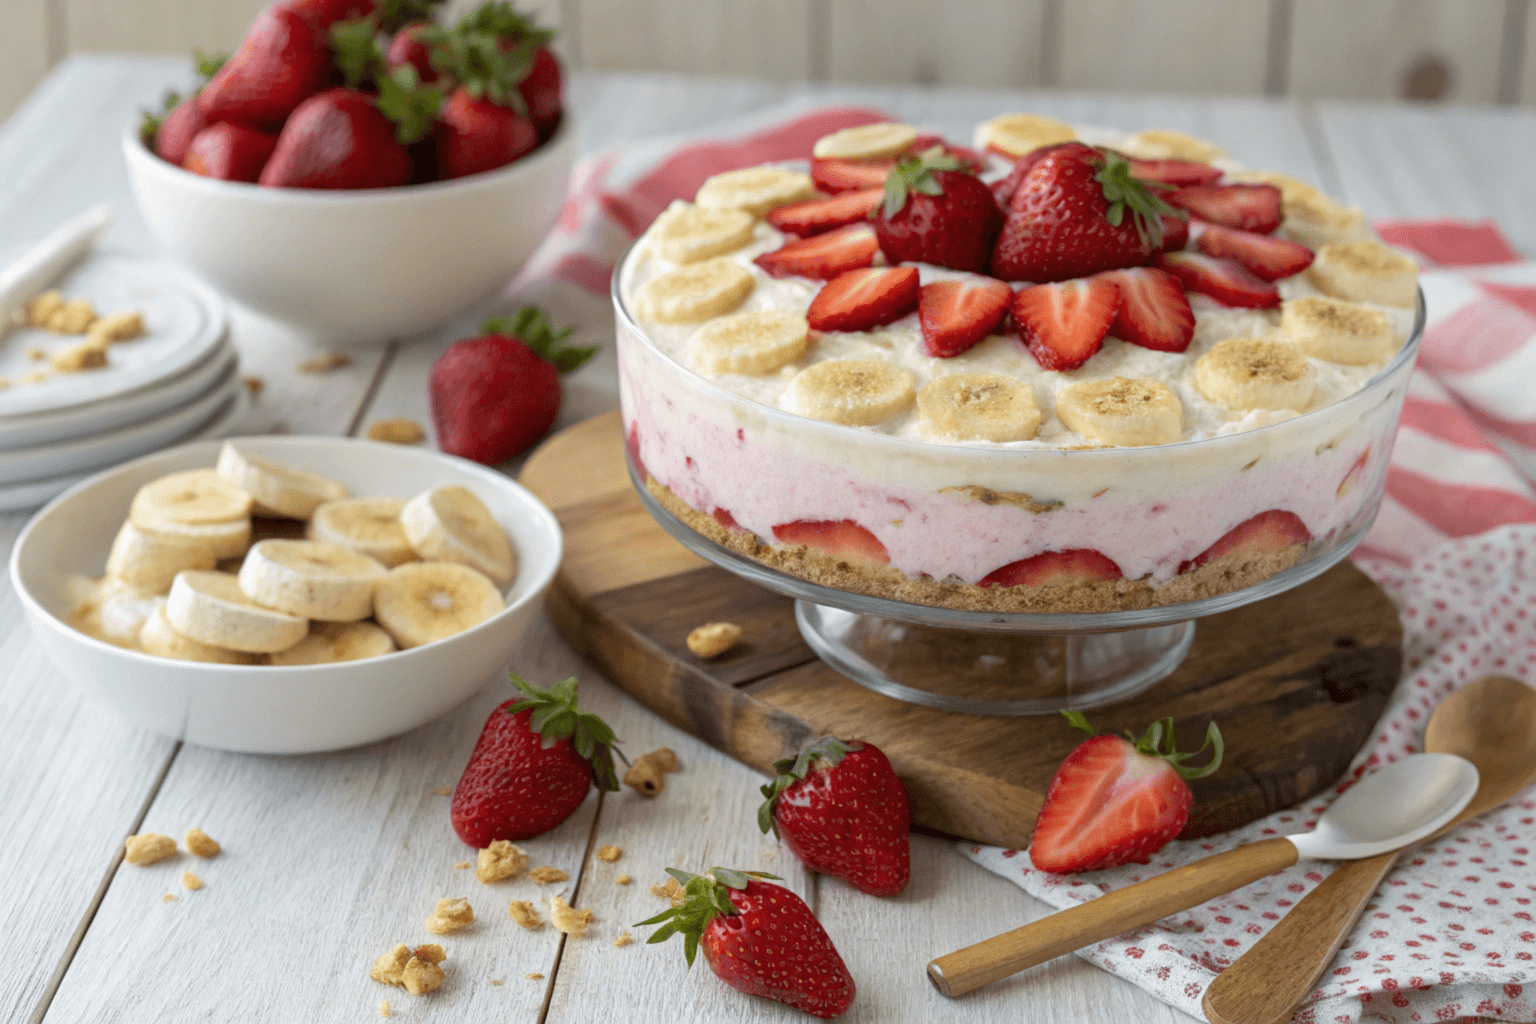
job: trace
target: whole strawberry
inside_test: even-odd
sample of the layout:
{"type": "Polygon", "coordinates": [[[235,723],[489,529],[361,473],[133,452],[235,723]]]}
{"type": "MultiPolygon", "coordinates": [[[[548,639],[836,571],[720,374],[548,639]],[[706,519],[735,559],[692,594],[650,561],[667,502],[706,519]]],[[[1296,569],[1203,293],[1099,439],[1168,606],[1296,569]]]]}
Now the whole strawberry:
{"type": "Polygon", "coordinates": [[[612,729],[595,715],[578,712],[576,680],[573,676],[557,684],[549,691],[538,690],[513,673],[510,679],[525,696],[502,704],[490,714],[453,794],[450,816],[457,835],[468,845],[483,849],[496,840],[518,840],[538,836],[559,826],[578,808],[595,780],[600,790],[618,789],[610,749],[615,740],[612,729]]]}
{"type": "Polygon", "coordinates": [[[1131,176],[1129,163],[1117,154],[1078,143],[1066,143],[1050,149],[1031,165],[1010,200],[1010,208],[992,255],[992,274],[1000,279],[1051,282],[1090,275],[1096,272],[1144,264],[1163,245],[1161,215],[1175,212],[1145,183],[1131,176]]]}
{"type": "Polygon", "coordinates": [[[529,305],[512,317],[491,318],[482,324],[483,335],[453,343],[435,362],[429,374],[429,396],[433,423],[439,446],[445,452],[490,465],[500,463],[528,449],[549,430],[558,414],[562,395],[560,374],[574,370],[592,355],[595,348],[573,348],[562,344],[573,329],[554,332],[541,309],[529,305]]]}
{"type": "Polygon", "coordinates": [[[435,129],[438,175],[444,179],[461,177],[500,168],[531,151],[538,145],[538,134],[533,124],[514,110],[498,104],[487,98],[477,98],[461,87],[454,90],[438,112],[438,122],[435,129]]]}
{"type": "Polygon", "coordinates": [[[1224,748],[1220,732],[1213,721],[1208,727],[1204,743],[1198,752],[1181,754],[1176,751],[1172,718],[1155,721],[1141,737],[1097,735],[1081,712],[1063,712],[1075,727],[1093,736],[1076,747],[1061,764],[1050,783],[1028,852],[1035,867],[1045,872],[1064,873],[1103,869],[1133,862],[1144,863],[1184,829],[1194,799],[1184,780],[1207,776],[1219,768],[1224,748]],[[1188,767],[1185,762],[1204,753],[1207,747],[1214,748],[1210,762],[1201,768],[1188,767]]]}
{"type": "Polygon", "coordinates": [[[322,87],[328,73],[330,54],[324,32],[299,14],[276,5],[263,10],[253,22],[237,51],[227,60],[197,96],[196,102],[208,122],[229,121],[264,126],[277,126],[308,97],[322,87]]]}
{"type": "Polygon", "coordinates": [[[355,90],[339,86],[314,95],[301,104],[284,125],[273,153],[260,174],[260,185],[318,189],[364,189],[406,184],[414,168],[406,148],[396,138],[396,126],[381,112],[374,98],[355,90]]]}
{"type": "Polygon", "coordinates": [[[277,143],[277,137],[248,126],[225,122],[208,126],[195,136],[187,149],[183,166],[194,173],[221,180],[256,182],[277,143]]]}
{"type": "Polygon", "coordinates": [[[715,867],[703,877],[668,867],[667,872],[683,884],[683,899],[676,906],[636,925],[662,924],[647,942],[658,943],[681,931],[685,938],[685,956],[690,967],[701,945],[711,972],[737,990],[786,1004],[818,1018],[833,1018],[847,1010],[855,997],[855,985],[843,961],[822,926],[799,896],[789,889],[762,881],[776,876],[715,867]]]}
{"type": "Polygon", "coordinates": [[[209,125],[195,99],[175,103],[155,126],[153,145],[156,152],[162,159],[181,166],[194,138],[209,125]]]}
{"type": "Polygon", "coordinates": [[[982,272],[1004,220],[989,188],[974,175],[960,169],[959,161],[947,155],[926,155],[900,160],[886,178],[884,203],[871,216],[881,249],[890,263],[921,262],[967,271],[982,272]]]}
{"type": "Polygon", "coordinates": [[[910,875],[909,829],[910,813],[907,794],[885,755],[874,744],[844,741],[830,737],[803,749],[797,758],[775,762],[777,779],[761,788],[766,801],[759,808],[758,823],[764,833],[772,829],[809,869],[844,879],[865,893],[878,896],[896,895],[906,888],[910,875]]]}

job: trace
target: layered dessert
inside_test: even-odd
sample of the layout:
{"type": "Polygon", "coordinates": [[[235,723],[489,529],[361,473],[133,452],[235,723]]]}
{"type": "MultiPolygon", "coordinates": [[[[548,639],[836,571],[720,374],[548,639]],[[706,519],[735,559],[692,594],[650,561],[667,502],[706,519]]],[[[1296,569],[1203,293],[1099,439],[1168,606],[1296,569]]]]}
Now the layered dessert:
{"type": "Polygon", "coordinates": [[[616,276],[622,405],[631,466],[655,500],[703,536],[785,573],[834,588],[921,604],[999,612],[1101,612],[1186,602],[1237,590],[1354,541],[1370,522],[1377,504],[1420,324],[1415,263],[1375,239],[1362,215],[1294,178],[1244,168],[1208,143],[1170,132],[1117,133],[1079,129],[1033,115],[1007,115],[981,125],[970,148],[896,124],[863,125],[819,140],[806,166],[774,165],[722,173],[664,212],[637,243],[616,276]]]}

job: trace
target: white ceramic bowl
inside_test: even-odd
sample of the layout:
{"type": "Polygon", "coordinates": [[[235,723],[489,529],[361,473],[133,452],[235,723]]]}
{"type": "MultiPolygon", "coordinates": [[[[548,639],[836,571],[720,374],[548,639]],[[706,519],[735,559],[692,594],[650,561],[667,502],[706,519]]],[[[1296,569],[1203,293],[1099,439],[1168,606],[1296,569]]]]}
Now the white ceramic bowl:
{"type": "Polygon", "coordinates": [[[556,134],[535,152],[501,169],[457,179],[391,188],[349,191],[274,188],[205,178],[163,161],[143,146],[135,126],[124,131],[122,145],[137,206],[165,251],[234,299],[305,334],[318,344],[334,347],[380,343],[435,326],[507,283],[554,225],[562,205],[576,149],[576,131],[568,112],[556,134]]]}
{"type": "Polygon", "coordinates": [[[100,575],[112,540],[138,486],[172,471],[213,466],[220,442],[199,442],[141,458],[79,483],[36,514],[17,539],[10,563],[11,578],[38,640],[58,666],[88,697],[125,719],[166,736],[213,748],[258,753],[304,753],[352,747],[401,733],[436,718],[474,694],[509,663],[562,557],[562,536],[554,515],[524,488],[493,470],[427,449],[332,437],[249,437],[239,441],[252,455],[336,478],[356,494],[408,496],[440,483],[469,486],[489,507],[510,537],[520,563],[503,611],[478,626],[438,642],[374,659],[316,666],[229,666],[169,660],[129,651],[94,639],[68,625],[67,578],[100,575]]]}

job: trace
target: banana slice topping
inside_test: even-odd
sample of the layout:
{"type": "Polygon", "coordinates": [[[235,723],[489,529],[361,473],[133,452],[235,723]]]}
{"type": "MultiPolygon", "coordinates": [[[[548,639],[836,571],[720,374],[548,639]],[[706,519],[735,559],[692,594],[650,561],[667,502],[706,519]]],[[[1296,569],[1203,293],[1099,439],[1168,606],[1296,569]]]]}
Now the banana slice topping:
{"type": "Polygon", "coordinates": [[[804,314],[787,310],[768,310],[730,314],[710,321],[696,331],[687,342],[686,357],[690,365],[701,373],[712,374],[734,373],[760,375],[772,372],[801,357],[808,348],[808,324],[804,314]]]}
{"type": "Polygon", "coordinates": [[[694,199],[698,206],[711,209],[728,209],[743,210],[755,217],[762,217],[775,208],[817,196],[816,188],[808,174],[774,166],[758,166],[724,172],[710,177],[701,185],[694,199]]]}
{"type": "Polygon", "coordinates": [[[1271,184],[1280,191],[1284,218],[1277,234],[1315,250],[1330,243],[1368,240],[1375,237],[1361,206],[1345,207],[1308,183],[1277,172],[1244,169],[1228,176],[1235,181],[1247,181],[1271,184]]]}
{"type": "Polygon", "coordinates": [[[374,584],[387,570],[372,558],[343,547],[309,540],[262,540],[249,550],[237,576],[241,590],[257,604],[292,615],[329,622],[353,622],[372,615],[374,584]]]}
{"type": "Polygon", "coordinates": [[[151,655],[179,660],[209,663],[250,665],[258,663],[255,655],[206,644],[183,635],[174,629],[166,616],[164,606],[155,608],[143,624],[138,635],[139,650],[151,655]]]}
{"type": "Polygon", "coordinates": [[[316,622],[306,637],[288,650],[268,655],[268,663],[272,665],[304,665],[327,664],[378,657],[396,651],[396,645],[387,632],[373,622],[316,622]]]}
{"type": "Polygon", "coordinates": [[[1153,129],[1136,133],[1124,139],[1117,148],[1122,152],[1137,159],[1152,160],[1168,159],[1209,163],[1227,156],[1223,150],[1209,142],[1186,134],[1169,130],[1153,129]]]}
{"type": "Polygon", "coordinates": [[[686,264],[733,252],[751,243],[755,224],[754,216],[742,209],[711,209],[676,200],[653,224],[646,235],[653,249],[660,257],[673,263],[686,264]]]}
{"type": "Polygon", "coordinates": [[[399,518],[407,501],[400,498],[373,497],[369,498],[345,498],[328,501],[317,507],[307,526],[309,539],[326,544],[340,546],[370,557],[387,568],[413,560],[417,557],[409,542],[399,518]]]}
{"type": "Polygon", "coordinates": [[[909,125],[892,122],[882,122],[843,129],[822,137],[813,146],[813,156],[819,159],[880,160],[896,156],[907,150],[916,141],[917,131],[909,125]]]}
{"type": "Polygon", "coordinates": [[[1194,387],[1208,399],[1235,411],[1266,410],[1304,411],[1310,403],[1315,387],[1315,372],[1301,348],[1287,343],[1250,338],[1232,338],[1217,344],[1199,358],[1194,369],[1194,387]]]}
{"type": "Polygon", "coordinates": [[[1078,135],[1072,127],[1060,121],[1040,115],[1023,113],[1001,115],[980,123],[975,132],[975,142],[979,149],[992,148],[1013,157],[1019,157],[1041,147],[1074,140],[1078,135]]]}
{"type": "Polygon", "coordinates": [[[1369,365],[1384,359],[1397,349],[1398,344],[1389,316],[1382,310],[1327,297],[1310,296],[1282,302],[1280,330],[1309,356],[1346,365],[1369,365]]]}
{"type": "Polygon", "coordinates": [[[1182,435],[1182,407],[1177,397],[1167,385],[1150,378],[1114,378],[1085,381],[1068,386],[1057,395],[1056,414],[1063,424],[1085,437],[1115,446],[1134,447],[1173,443],[1182,435]]]}
{"type": "Polygon", "coordinates": [[[453,562],[426,562],[407,563],[390,570],[379,582],[375,591],[375,614],[379,623],[401,648],[411,648],[442,639],[468,629],[493,616],[504,606],[500,591],[485,575],[468,566],[453,562]]]}
{"type": "Polygon", "coordinates": [[[184,571],[176,576],[167,599],[164,616],[177,633],[205,644],[230,650],[257,653],[278,652],[293,646],[307,635],[309,624],[305,618],[259,606],[246,595],[236,576],[222,572],[184,571]]]}
{"type": "Polygon", "coordinates": [[[130,506],[129,521],[145,534],[172,542],[200,543],[211,547],[219,560],[242,555],[250,541],[252,499],[250,495],[212,470],[179,471],[140,487],[130,506]]]}
{"type": "Polygon", "coordinates": [[[163,594],[168,591],[177,573],[186,570],[212,570],[217,561],[213,545],[194,538],[184,539],[174,535],[152,534],[139,529],[130,522],[124,522],[113,542],[106,564],[107,576],[147,594],[163,594]]]}
{"type": "Polygon", "coordinates": [[[1326,294],[1339,299],[1412,309],[1417,303],[1418,277],[1417,266],[1412,259],[1377,240],[1327,244],[1316,251],[1316,258],[1306,272],[1313,284],[1326,294]]]}
{"type": "Polygon", "coordinates": [[[722,256],[689,264],[649,279],[636,294],[636,315],[644,320],[670,324],[698,323],[735,310],[750,296],[755,286],[752,274],[738,263],[722,256]]]}
{"type": "Polygon", "coordinates": [[[958,373],[937,378],[923,387],[916,398],[919,415],[926,433],[937,437],[956,440],[982,440],[998,443],[1031,439],[1036,436],[1042,417],[1032,386],[1027,382],[1003,375],[987,373],[958,373]]]}
{"type": "Polygon", "coordinates": [[[501,587],[510,583],[515,575],[516,559],[505,532],[484,503],[470,490],[462,486],[451,485],[434,488],[411,499],[402,510],[401,523],[414,550],[424,561],[453,562],[473,567],[501,587]]]}
{"type": "Polygon", "coordinates": [[[908,369],[878,360],[848,360],[816,363],[797,374],[786,387],[780,399],[780,406],[787,411],[810,418],[847,425],[868,426],[882,423],[910,409],[915,402],[915,375],[908,369]]]}
{"type": "Polygon", "coordinates": [[[245,455],[231,442],[227,441],[222,445],[215,472],[253,497],[257,513],[306,521],[322,502],[346,496],[347,490],[344,485],[323,476],[282,466],[245,455]]]}

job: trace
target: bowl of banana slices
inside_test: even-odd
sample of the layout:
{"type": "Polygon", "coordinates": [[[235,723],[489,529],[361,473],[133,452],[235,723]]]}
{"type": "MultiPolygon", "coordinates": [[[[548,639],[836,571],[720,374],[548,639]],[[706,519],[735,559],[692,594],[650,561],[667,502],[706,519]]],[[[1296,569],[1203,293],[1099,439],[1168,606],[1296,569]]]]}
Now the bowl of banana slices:
{"type": "Polygon", "coordinates": [[[132,722],[172,738],[226,750],[262,753],[302,753],[345,748],[387,738],[426,723],[461,703],[507,666],[561,560],[562,538],[555,516],[523,487],[497,472],[435,451],[347,438],[283,436],[190,444],[133,461],[85,480],[38,512],[16,540],[9,571],[40,645],[85,695],[132,722]]]}

